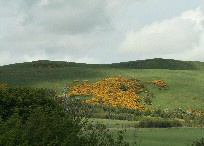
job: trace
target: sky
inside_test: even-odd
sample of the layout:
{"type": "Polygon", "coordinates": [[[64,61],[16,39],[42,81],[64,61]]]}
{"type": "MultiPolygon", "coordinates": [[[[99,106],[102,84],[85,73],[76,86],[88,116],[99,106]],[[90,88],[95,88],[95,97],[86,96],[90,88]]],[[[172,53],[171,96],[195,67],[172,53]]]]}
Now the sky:
{"type": "Polygon", "coordinates": [[[159,58],[180,60],[187,61],[200,61],[204,62],[204,4],[203,0],[0,0],[0,66],[4,65],[41,60],[62,61],[93,64],[107,64],[148,59],[159,58]]]}

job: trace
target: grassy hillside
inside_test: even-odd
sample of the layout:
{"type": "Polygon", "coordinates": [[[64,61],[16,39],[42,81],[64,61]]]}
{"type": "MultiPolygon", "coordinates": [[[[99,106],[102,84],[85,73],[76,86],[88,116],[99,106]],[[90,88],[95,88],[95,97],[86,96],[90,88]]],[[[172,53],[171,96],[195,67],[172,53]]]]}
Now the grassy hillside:
{"type": "Polygon", "coordinates": [[[150,80],[162,80],[166,82],[168,86],[168,90],[158,90],[158,88],[153,85],[146,85],[146,87],[154,93],[158,97],[153,100],[152,107],[156,106],[161,103],[162,108],[180,108],[204,109],[204,72],[203,70],[178,70],[156,69],[126,69],[96,68],[72,67],[50,68],[44,68],[26,67],[28,68],[11,67],[7,68],[1,67],[0,70],[0,83],[7,83],[10,87],[21,86],[43,87],[55,89],[60,93],[67,84],[65,84],[74,80],[79,80],[78,85],[83,80],[89,80],[89,83],[102,80],[102,79],[110,77],[119,76],[130,78],[134,77],[140,79],[141,81],[150,80]],[[196,99],[191,98],[196,96],[196,99]]]}

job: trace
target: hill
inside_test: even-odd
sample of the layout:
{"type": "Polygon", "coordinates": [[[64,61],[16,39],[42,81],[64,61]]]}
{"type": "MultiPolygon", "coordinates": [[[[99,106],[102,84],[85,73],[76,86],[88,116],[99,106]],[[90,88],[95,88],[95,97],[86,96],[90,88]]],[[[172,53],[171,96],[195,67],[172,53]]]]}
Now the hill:
{"type": "MultiPolygon", "coordinates": [[[[139,117],[137,112],[130,114],[132,111],[120,109],[114,110],[108,107],[104,109],[96,108],[91,108],[94,110],[92,120],[96,122],[103,123],[109,127],[113,133],[117,127],[124,129],[125,127],[129,128],[126,135],[128,141],[132,142],[135,138],[133,135],[135,125],[142,121],[158,119],[168,119],[171,114],[185,126],[190,126],[195,127],[203,124],[203,118],[193,115],[187,115],[187,109],[192,109],[192,111],[204,111],[203,103],[204,103],[204,62],[188,61],[184,61],[157,58],[153,59],[108,64],[90,64],[70,62],[42,60],[30,62],[0,66],[0,84],[6,83],[10,87],[17,87],[21,86],[26,87],[30,87],[47,88],[56,90],[58,95],[62,95],[62,93],[66,88],[76,92],[77,87],[81,87],[79,91],[87,91],[89,90],[82,86],[85,79],[91,88],[91,83],[95,93],[99,86],[103,92],[105,89],[101,87],[107,87],[107,84],[102,86],[104,79],[110,79],[114,77],[121,77],[129,79],[137,78],[141,84],[149,91],[148,93],[153,93],[154,99],[152,95],[151,100],[152,104],[147,104],[144,106],[154,112],[151,113],[145,112],[139,117]],[[167,85],[167,90],[160,88],[153,84],[145,83],[145,81],[154,81],[157,80],[163,80],[167,85]],[[109,120],[100,118],[107,118],[108,116],[109,120]],[[114,113],[109,114],[110,110],[114,113]],[[150,115],[154,117],[149,117],[150,115]],[[116,119],[121,119],[117,121],[116,119]]],[[[144,145],[187,145],[197,138],[203,137],[203,129],[193,128],[188,129],[184,127],[180,128],[164,129],[159,128],[155,129],[141,129],[138,133],[140,139],[144,145]],[[176,132],[179,136],[175,139],[175,134],[176,132]],[[192,137],[192,133],[197,133],[192,137]],[[163,139],[167,139],[164,143],[163,139]]],[[[147,93],[143,92],[137,92],[143,102],[149,103],[147,93]]],[[[126,86],[120,86],[120,89],[124,91],[129,90],[126,86]]],[[[115,90],[110,90],[110,94],[114,93],[115,90]]],[[[80,95],[76,98],[86,98],[80,95]]],[[[112,83],[111,81],[111,88],[115,89],[112,83]]],[[[93,97],[87,96],[87,100],[93,97]]]]}
{"type": "Polygon", "coordinates": [[[158,98],[154,100],[155,107],[159,104],[163,105],[163,108],[173,108],[177,107],[199,109],[204,109],[203,104],[204,90],[203,86],[204,82],[204,77],[203,62],[190,62],[178,61],[162,59],[153,59],[152,62],[149,60],[131,62],[114,64],[104,64],[100,65],[94,64],[70,63],[61,61],[50,61],[46,60],[42,61],[35,61],[27,63],[9,65],[0,67],[0,83],[6,83],[10,87],[22,86],[41,87],[49,88],[57,90],[58,94],[61,94],[64,87],[68,86],[67,83],[77,80],[79,81],[77,84],[83,83],[83,80],[89,80],[89,83],[97,82],[106,78],[117,76],[121,76],[127,78],[136,78],[142,81],[149,80],[163,80],[168,84],[169,88],[167,91],[159,90],[153,86],[148,86],[149,90],[151,90],[158,98]],[[155,69],[147,69],[148,66],[153,68],[155,69]],[[135,66],[140,63],[140,66],[135,66]],[[156,69],[160,67],[163,69],[156,69]],[[198,99],[192,99],[193,97],[198,99]],[[141,67],[142,69],[138,68],[141,67]],[[179,67],[180,65],[181,69],[179,67]]]}
{"type": "Polygon", "coordinates": [[[181,70],[203,70],[204,68],[204,62],[194,61],[183,61],[171,59],[153,58],[155,59],[150,59],[133,61],[116,63],[108,64],[92,64],[80,63],[61,61],[57,61],[41,60],[30,62],[19,63],[0,66],[0,68],[24,68],[28,67],[41,68],[50,68],[69,67],[83,67],[88,68],[86,67],[95,68],[120,68],[139,69],[162,69],[181,70]]]}
{"type": "Polygon", "coordinates": [[[163,69],[180,70],[191,70],[204,69],[204,62],[190,61],[183,61],[171,59],[153,58],[155,59],[151,59],[141,60],[133,61],[117,63],[112,64],[111,66],[117,68],[126,68],[143,69],[163,69]]]}

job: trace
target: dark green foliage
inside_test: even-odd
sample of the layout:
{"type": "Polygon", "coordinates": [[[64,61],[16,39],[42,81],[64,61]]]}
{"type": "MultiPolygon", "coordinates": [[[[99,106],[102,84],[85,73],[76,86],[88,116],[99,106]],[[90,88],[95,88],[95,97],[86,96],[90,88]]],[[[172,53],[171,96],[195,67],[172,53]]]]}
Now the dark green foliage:
{"type": "Polygon", "coordinates": [[[55,93],[49,90],[45,89],[17,88],[9,88],[11,89],[1,90],[1,104],[0,127],[0,145],[23,146],[31,145],[36,146],[41,146],[48,145],[55,146],[59,145],[70,146],[93,146],[97,145],[100,146],[109,145],[113,146],[118,145],[128,145],[123,138],[123,133],[118,133],[117,138],[113,137],[110,133],[106,128],[106,126],[101,124],[93,125],[87,122],[88,121],[85,114],[88,110],[86,106],[83,106],[82,102],[72,97],[59,104],[55,100],[55,93]]]}
{"type": "Polygon", "coordinates": [[[147,96],[148,97],[144,97],[144,102],[148,104],[152,103],[151,97],[147,96]]]}
{"type": "Polygon", "coordinates": [[[5,120],[16,112],[24,119],[26,119],[34,109],[38,107],[42,107],[46,110],[48,111],[51,109],[60,109],[60,107],[53,99],[55,96],[55,94],[53,90],[44,89],[32,88],[9,88],[7,89],[0,89],[0,116],[1,116],[3,120],[5,120]]]}
{"type": "Polygon", "coordinates": [[[139,123],[138,127],[145,128],[165,128],[176,127],[180,127],[183,125],[178,121],[174,120],[158,119],[145,119],[147,120],[143,120],[139,123]]]}
{"type": "Polygon", "coordinates": [[[192,146],[204,146],[204,138],[201,138],[201,139],[193,142],[192,146]]]}
{"type": "Polygon", "coordinates": [[[64,96],[66,97],[59,97],[61,98],[59,101],[59,98],[56,100],[61,107],[62,107],[64,112],[68,113],[74,118],[76,117],[85,118],[89,117],[91,113],[92,113],[94,109],[93,109],[91,104],[88,104],[77,98],[73,95],[72,95],[68,97],[64,96]]]}
{"type": "Polygon", "coordinates": [[[124,131],[118,131],[118,133],[114,136],[112,135],[108,129],[106,129],[106,126],[102,124],[98,123],[94,125],[90,124],[86,125],[85,129],[86,133],[84,136],[80,137],[82,141],[84,141],[85,142],[81,144],[83,145],[92,146],[125,146],[129,146],[129,142],[128,144],[124,139],[124,131]],[[85,143],[86,142],[88,143],[85,143]]]}
{"type": "Polygon", "coordinates": [[[128,89],[128,87],[124,85],[121,85],[120,88],[122,91],[127,91],[128,89]]]}
{"type": "Polygon", "coordinates": [[[140,60],[134,61],[125,62],[115,63],[111,64],[112,67],[117,68],[127,68],[144,69],[168,69],[179,70],[183,70],[198,69],[197,66],[192,63],[193,62],[184,61],[169,59],[155,58],[153,59],[140,60]]]}
{"type": "Polygon", "coordinates": [[[73,145],[77,142],[79,142],[79,138],[78,134],[82,127],[83,123],[81,125],[80,120],[73,120],[71,116],[65,115],[67,116],[61,116],[58,111],[47,112],[42,109],[43,108],[34,109],[26,121],[22,122],[22,117],[18,115],[18,113],[13,114],[6,122],[1,121],[0,140],[0,145],[57,145],[66,144],[73,145]]]}
{"type": "Polygon", "coordinates": [[[88,68],[86,67],[95,68],[127,68],[146,69],[177,69],[182,70],[199,69],[203,69],[203,62],[189,61],[183,61],[171,59],[153,58],[155,59],[150,59],[133,61],[116,63],[108,64],[95,64],[77,63],[73,62],[57,61],[41,60],[30,62],[19,63],[7,65],[2,66],[5,68],[11,68],[15,67],[22,68],[30,68],[28,67],[40,68],[67,67],[77,67],[88,68]]]}
{"type": "MultiPolygon", "coordinates": [[[[0,67],[0,75],[1,73],[0,80],[3,83],[9,84],[7,85],[10,87],[29,86],[33,84],[37,84],[47,81],[45,82],[53,83],[60,80],[68,80],[66,81],[77,79],[84,79],[100,77],[102,76],[103,78],[103,75],[100,70],[93,69],[87,68],[74,67],[70,67],[50,68],[37,68],[30,66],[32,67],[25,67],[21,68],[17,66],[18,67],[13,67],[7,66],[9,67],[0,67]]],[[[48,88],[53,88],[51,87],[45,87],[48,88]]]]}

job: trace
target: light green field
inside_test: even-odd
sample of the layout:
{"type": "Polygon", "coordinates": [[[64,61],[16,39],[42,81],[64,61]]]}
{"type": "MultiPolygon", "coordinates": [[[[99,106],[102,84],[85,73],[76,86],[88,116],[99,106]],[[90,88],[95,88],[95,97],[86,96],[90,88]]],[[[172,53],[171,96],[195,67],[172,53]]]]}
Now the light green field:
{"type": "Polygon", "coordinates": [[[172,128],[166,129],[156,128],[152,129],[152,128],[150,129],[138,129],[138,131],[132,130],[127,130],[127,133],[125,134],[126,138],[126,140],[130,142],[131,144],[136,138],[138,145],[145,146],[188,146],[188,145],[190,146],[193,142],[194,141],[203,137],[204,137],[204,129],[197,128],[172,128]],[[134,133],[136,133],[136,137],[135,138],[134,133]]]}
{"type": "Polygon", "coordinates": [[[93,121],[94,125],[98,122],[106,125],[109,130],[114,134],[118,133],[115,131],[120,130],[126,130],[125,135],[125,140],[126,140],[131,144],[136,141],[138,145],[145,146],[184,146],[191,145],[193,141],[194,141],[200,138],[204,137],[204,129],[202,128],[134,128],[134,124],[138,123],[136,122],[138,121],[115,120],[101,119],[93,119],[93,118],[88,120],[93,121]]]}

